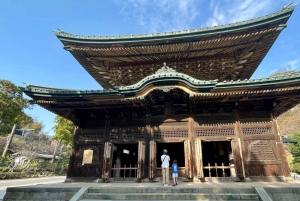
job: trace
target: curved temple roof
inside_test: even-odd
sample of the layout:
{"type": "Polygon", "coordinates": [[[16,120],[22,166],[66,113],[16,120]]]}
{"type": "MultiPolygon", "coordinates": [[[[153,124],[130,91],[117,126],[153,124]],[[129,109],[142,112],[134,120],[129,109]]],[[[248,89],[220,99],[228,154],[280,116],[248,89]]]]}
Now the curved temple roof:
{"type": "Polygon", "coordinates": [[[204,81],[195,79],[190,76],[177,72],[170,68],[166,69],[165,66],[155,74],[145,78],[140,82],[136,84],[124,87],[117,87],[116,89],[102,90],[77,90],[53,88],[28,84],[22,89],[27,95],[35,100],[43,99],[46,100],[64,98],[81,98],[83,99],[89,97],[96,99],[100,97],[105,97],[104,101],[111,100],[109,97],[118,96],[118,99],[122,99],[145,98],[138,95],[140,91],[149,86],[156,86],[157,88],[174,87],[182,86],[195,92],[196,95],[205,96],[217,93],[224,93],[230,91],[231,94],[245,92],[253,90],[262,90],[267,93],[272,89],[278,89],[279,91],[283,88],[292,85],[299,89],[299,96],[300,94],[300,72],[298,71],[293,72],[283,75],[265,78],[245,80],[229,81],[218,82],[217,80],[204,81]]]}
{"type": "Polygon", "coordinates": [[[161,63],[167,62],[169,66],[178,72],[186,74],[196,79],[203,80],[213,80],[226,81],[242,79],[249,79],[256,69],[276,39],[280,32],[286,27],[286,23],[294,10],[296,5],[291,7],[287,6],[277,12],[261,17],[241,22],[225,25],[182,31],[152,34],[123,36],[85,36],[73,35],[63,31],[55,32],[56,35],[63,44],[65,49],[71,53],[87,71],[103,88],[108,89],[117,86],[126,86],[136,84],[144,78],[155,73],[161,67],[161,63]]]}
{"type": "Polygon", "coordinates": [[[300,101],[300,72],[295,72],[281,76],[260,79],[217,82],[216,80],[210,81],[197,80],[187,75],[181,74],[165,66],[154,74],[145,78],[139,83],[129,86],[117,88],[113,90],[73,90],[61,89],[38,86],[27,84],[25,88],[22,88],[25,94],[32,98],[32,102],[41,106],[50,111],[73,121],[77,121],[83,111],[87,111],[101,110],[105,112],[107,108],[136,108],[140,111],[144,111],[148,107],[158,102],[165,93],[183,101],[191,106],[193,105],[214,104],[242,102],[250,102],[264,100],[276,100],[278,105],[278,113],[281,113],[289,109],[300,101]]]}

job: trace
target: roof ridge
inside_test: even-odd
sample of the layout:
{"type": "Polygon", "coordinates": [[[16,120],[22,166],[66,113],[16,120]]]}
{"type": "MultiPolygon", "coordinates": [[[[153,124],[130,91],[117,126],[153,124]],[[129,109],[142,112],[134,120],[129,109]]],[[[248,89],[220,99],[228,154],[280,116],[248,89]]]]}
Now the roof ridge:
{"type": "Polygon", "coordinates": [[[159,33],[141,34],[137,34],[113,36],[100,36],[80,35],[72,34],[58,28],[58,32],[56,31],[52,31],[54,32],[56,36],[68,37],[68,38],[89,39],[118,39],[139,38],[144,38],[161,36],[180,35],[191,33],[197,33],[212,30],[214,30],[226,28],[233,27],[250,23],[252,23],[264,20],[273,17],[289,12],[294,10],[297,5],[297,3],[294,5],[290,7],[290,3],[282,8],[281,10],[265,15],[247,20],[232,23],[224,24],[216,26],[206,27],[196,29],[192,29],[179,31],[175,31],[159,33]]]}
{"type": "Polygon", "coordinates": [[[295,71],[281,75],[274,76],[270,77],[261,78],[251,79],[238,80],[232,81],[234,80],[228,81],[224,80],[223,82],[220,82],[216,85],[224,85],[240,83],[253,83],[271,81],[278,81],[290,78],[299,78],[300,76],[300,71],[295,71]]]}

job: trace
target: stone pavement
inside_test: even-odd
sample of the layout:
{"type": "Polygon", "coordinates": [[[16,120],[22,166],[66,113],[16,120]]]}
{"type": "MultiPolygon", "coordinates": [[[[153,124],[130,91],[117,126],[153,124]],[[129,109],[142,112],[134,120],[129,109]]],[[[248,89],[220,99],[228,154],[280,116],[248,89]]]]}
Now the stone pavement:
{"type": "MultiPolygon", "coordinates": [[[[295,180],[297,181],[274,182],[219,182],[207,182],[203,183],[199,182],[180,182],[178,183],[178,187],[198,188],[223,188],[246,187],[300,187],[300,180],[295,180]]],[[[48,188],[55,187],[60,187],[64,188],[73,187],[159,187],[163,187],[161,182],[153,182],[155,183],[143,182],[139,183],[133,182],[117,182],[107,183],[87,182],[76,182],[72,183],[57,183],[45,184],[34,186],[37,187],[50,187],[48,188]]],[[[171,187],[171,182],[170,185],[171,187]]]]}
{"type": "MultiPolygon", "coordinates": [[[[191,183],[187,182],[178,182],[178,186],[174,187],[170,186],[168,187],[175,188],[245,188],[249,187],[276,188],[290,188],[295,187],[300,188],[300,180],[293,180],[295,181],[277,182],[221,182],[207,182],[203,183],[199,182],[195,182],[191,183]]],[[[111,183],[100,183],[96,182],[82,182],[66,183],[62,182],[56,183],[43,184],[32,186],[23,186],[26,188],[65,188],[63,189],[72,188],[80,188],[85,187],[104,188],[108,187],[109,188],[128,187],[143,188],[159,187],[164,188],[161,182],[151,183],[147,182],[137,183],[132,182],[116,183],[117,182],[111,183]]],[[[5,192],[0,190],[0,201],[3,199],[5,192]]],[[[17,186],[20,187],[22,186],[17,186]]]]}

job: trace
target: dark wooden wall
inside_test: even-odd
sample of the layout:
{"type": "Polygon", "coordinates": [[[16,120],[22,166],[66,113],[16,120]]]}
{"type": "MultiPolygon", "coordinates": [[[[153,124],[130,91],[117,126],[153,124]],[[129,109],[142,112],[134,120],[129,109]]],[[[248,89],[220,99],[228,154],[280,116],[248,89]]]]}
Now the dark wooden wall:
{"type": "Polygon", "coordinates": [[[289,171],[280,135],[278,133],[276,119],[270,112],[244,113],[233,112],[229,113],[178,116],[173,117],[162,116],[138,118],[118,118],[103,120],[83,121],[81,125],[75,131],[74,138],[74,142],[71,153],[70,164],[67,177],[72,178],[80,177],[87,178],[97,178],[101,177],[102,162],[104,143],[106,142],[131,144],[140,141],[146,141],[145,174],[146,179],[149,175],[149,144],[151,140],[158,142],[182,142],[189,140],[191,150],[191,154],[189,160],[192,177],[197,177],[197,163],[196,152],[197,148],[195,144],[196,140],[199,139],[204,142],[215,141],[230,141],[235,163],[237,177],[243,178],[248,177],[284,176],[289,178],[289,171]],[[87,149],[92,149],[94,154],[92,163],[82,165],[83,151],[87,149]]]}

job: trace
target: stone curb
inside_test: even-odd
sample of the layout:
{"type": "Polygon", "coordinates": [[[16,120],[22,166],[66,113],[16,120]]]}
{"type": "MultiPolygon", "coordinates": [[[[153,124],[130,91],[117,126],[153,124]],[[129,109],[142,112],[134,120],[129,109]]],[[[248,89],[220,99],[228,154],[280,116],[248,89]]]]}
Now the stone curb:
{"type": "Polygon", "coordinates": [[[88,192],[88,187],[84,187],[80,189],[69,201],[78,201],[83,198],[83,195],[88,192]]]}
{"type": "Polygon", "coordinates": [[[260,199],[260,201],[272,201],[272,200],[265,190],[261,187],[254,187],[255,190],[260,199]]]}

